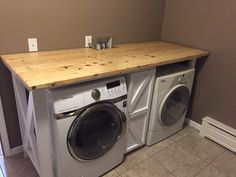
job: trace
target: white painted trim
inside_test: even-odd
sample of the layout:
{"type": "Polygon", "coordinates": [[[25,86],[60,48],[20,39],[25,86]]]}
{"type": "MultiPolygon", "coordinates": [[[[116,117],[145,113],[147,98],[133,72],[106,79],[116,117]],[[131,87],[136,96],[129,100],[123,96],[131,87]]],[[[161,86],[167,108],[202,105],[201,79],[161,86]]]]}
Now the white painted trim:
{"type": "Polygon", "coordinates": [[[20,153],[23,152],[23,146],[22,145],[20,146],[15,147],[11,149],[10,150],[10,156],[12,156],[20,153]]]}
{"type": "Polygon", "coordinates": [[[41,174],[40,164],[39,160],[38,149],[37,143],[38,143],[37,137],[38,135],[36,127],[36,120],[34,106],[33,94],[31,90],[29,93],[28,101],[27,103],[27,98],[24,86],[22,84],[17,78],[14,74],[12,74],[12,78],[13,82],[15,96],[16,100],[17,110],[19,121],[22,140],[23,145],[22,147],[24,152],[26,156],[28,156],[31,160],[39,175],[40,174],[41,174]]]}
{"type": "Polygon", "coordinates": [[[5,122],[4,114],[2,106],[1,96],[0,98],[0,133],[2,146],[4,154],[4,156],[6,156],[7,157],[11,155],[11,151],[9,142],[7,130],[5,122]]]}
{"type": "Polygon", "coordinates": [[[200,135],[208,138],[218,143],[236,153],[236,130],[220,122],[209,117],[205,117],[204,119],[203,117],[202,127],[200,131],[200,135]]]}
{"type": "Polygon", "coordinates": [[[201,124],[198,123],[193,121],[193,120],[186,118],[185,121],[187,124],[195,128],[200,131],[201,129],[201,124]]]}
{"type": "Polygon", "coordinates": [[[236,136],[236,129],[233,129],[233,128],[226,125],[214,119],[207,116],[208,117],[203,118],[203,122],[204,120],[211,124],[215,125],[226,131],[235,136],[236,136]]]}

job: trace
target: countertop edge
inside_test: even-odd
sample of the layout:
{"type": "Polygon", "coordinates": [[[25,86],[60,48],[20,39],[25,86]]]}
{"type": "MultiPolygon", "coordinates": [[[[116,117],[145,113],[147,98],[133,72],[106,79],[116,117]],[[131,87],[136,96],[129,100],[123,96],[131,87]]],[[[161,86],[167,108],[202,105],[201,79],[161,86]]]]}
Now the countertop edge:
{"type": "MultiPolygon", "coordinates": [[[[151,69],[156,67],[158,66],[170,64],[179,62],[184,61],[200,58],[209,56],[209,52],[205,50],[203,50],[192,48],[185,46],[184,47],[191,49],[199,50],[199,54],[178,58],[174,58],[167,61],[157,62],[145,65],[135,65],[137,66],[122,69],[118,69],[113,71],[105,72],[97,74],[90,75],[82,77],[73,78],[54,82],[50,82],[42,84],[29,85],[22,77],[13,70],[15,69],[11,67],[6,60],[10,58],[6,58],[10,55],[1,55],[0,58],[4,64],[21,82],[24,87],[30,91],[34,90],[43,89],[47,89],[69,85],[76,84],[88,81],[105,78],[107,77],[111,77],[119,75],[128,74],[134,72],[151,69]]],[[[172,44],[172,43],[167,42],[163,41],[159,41],[162,42],[172,44]]],[[[182,46],[182,45],[177,44],[173,44],[173,45],[182,46]]],[[[16,55],[14,54],[9,54],[12,55],[16,55]]]]}
{"type": "MultiPolygon", "coordinates": [[[[112,77],[131,73],[141,71],[155,68],[159,66],[171,64],[183,61],[186,61],[195,59],[208,56],[210,52],[206,52],[206,55],[200,55],[189,57],[182,58],[176,59],[171,60],[173,61],[155,63],[148,65],[138,66],[131,68],[127,68],[122,70],[118,70],[110,72],[99,74],[92,75],[90,76],[77,78],[73,79],[69,79],[52,83],[47,83],[42,85],[32,86],[27,85],[23,84],[29,91],[41,89],[48,89],[52,88],[61,87],[69,85],[77,84],[85,82],[90,81],[101,79],[108,77],[112,77]]],[[[20,80],[24,83],[20,77],[18,76],[20,80]]]]}

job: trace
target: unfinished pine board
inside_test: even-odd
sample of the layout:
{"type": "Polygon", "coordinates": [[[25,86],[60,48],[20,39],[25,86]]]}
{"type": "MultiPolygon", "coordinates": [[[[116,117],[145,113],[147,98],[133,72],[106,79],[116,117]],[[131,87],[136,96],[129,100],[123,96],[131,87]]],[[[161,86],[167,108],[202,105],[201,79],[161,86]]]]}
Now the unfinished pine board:
{"type": "Polygon", "coordinates": [[[112,76],[129,73],[152,68],[162,65],[188,60],[194,59],[208,55],[209,53],[205,51],[160,41],[154,41],[156,42],[135,43],[118,45],[111,49],[97,51],[89,48],[84,48],[64,50],[50,51],[18,54],[2,55],[1,57],[6,66],[21,80],[23,84],[28,90],[41,89],[56,87],[102,78],[112,76]]]}

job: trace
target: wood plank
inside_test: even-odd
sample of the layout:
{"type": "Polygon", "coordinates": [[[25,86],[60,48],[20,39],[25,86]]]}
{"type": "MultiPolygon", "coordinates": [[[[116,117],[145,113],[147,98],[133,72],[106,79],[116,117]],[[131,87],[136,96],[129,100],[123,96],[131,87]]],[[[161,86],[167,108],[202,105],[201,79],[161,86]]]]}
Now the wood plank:
{"type": "Polygon", "coordinates": [[[135,43],[118,45],[111,49],[97,51],[92,49],[86,48],[63,50],[47,51],[41,52],[17,54],[3,55],[1,57],[6,66],[19,78],[28,90],[48,88],[62,86],[111,76],[129,73],[152,68],[162,65],[180,61],[189,60],[209,55],[207,51],[200,50],[160,41],[154,41],[156,42],[135,43]]]}

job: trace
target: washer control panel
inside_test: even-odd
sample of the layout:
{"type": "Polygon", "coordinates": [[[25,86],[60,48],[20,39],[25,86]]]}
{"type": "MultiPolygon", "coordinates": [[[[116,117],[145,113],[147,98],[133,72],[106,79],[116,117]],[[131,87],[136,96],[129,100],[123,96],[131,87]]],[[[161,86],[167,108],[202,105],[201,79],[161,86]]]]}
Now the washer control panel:
{"type": "Polygon", "coordinates": [[[98,82],[91,85],[88,85],[86,89],[84,90],[88,90],[84,93],[86,96],[86,102],[87,104],[91,103],[95,101],[99,101],[112,99],[117,98],[126,94],[127,94],[127,90],[126,86],[125,79],[124,77],[118,77],[120,78],[112,79],[108,80],[104,82],[98,82]]]}
{"type": "Polygon", "coordinates": [[[121,92],[126,91],[126,86],[124,84],[121,80],[117,80],[110,82],[106,83],[106,91],[109,96],[114,96],[118,94],[119,96],[119,93],[123,93],[121,92]]]}
{"type": "Polygon", "coordinates": [[[121,97],[122,96],[127,94],[127,91],[125,77],[121,76],[123,77],[117,77],[95,81],[85,82],[87,83],[78,84],[60,88],[51,89],[51,92],[53,100],[54,107],[54,111],[56,114],[70,111],[81,108],[88,105],[98,101],[109,100],[121,97]]]}
{"type": "Polygon", "coordinates": [[[156,81],[158,85],[158,91],[161,92],[162,92],[169,89],[174,85],[183,83],[184,84],[188,83],[192,83],[193,77],[194,79],[194,74],[195,70],[193,69],[189,69],[187,70],[175,73],[168,75],[161,76],[156,78],[156,81]]]}

